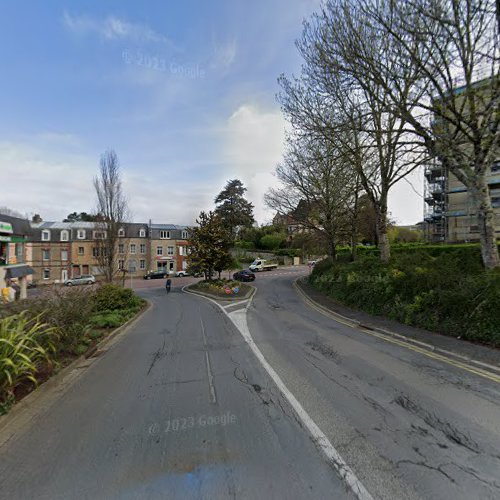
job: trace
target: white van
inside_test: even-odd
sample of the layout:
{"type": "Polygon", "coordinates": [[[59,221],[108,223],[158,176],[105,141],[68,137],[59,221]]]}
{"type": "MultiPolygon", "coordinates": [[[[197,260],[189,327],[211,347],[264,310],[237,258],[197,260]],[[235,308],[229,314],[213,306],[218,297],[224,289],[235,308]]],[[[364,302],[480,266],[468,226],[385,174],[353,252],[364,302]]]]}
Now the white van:
{"type": "Polygon", "coordinates": [[[250,270],[254,272],[272,270],[277,268],[278,264],[274,262],[263,260],[265,259],[255,259],[249,267],[250,270]]]}

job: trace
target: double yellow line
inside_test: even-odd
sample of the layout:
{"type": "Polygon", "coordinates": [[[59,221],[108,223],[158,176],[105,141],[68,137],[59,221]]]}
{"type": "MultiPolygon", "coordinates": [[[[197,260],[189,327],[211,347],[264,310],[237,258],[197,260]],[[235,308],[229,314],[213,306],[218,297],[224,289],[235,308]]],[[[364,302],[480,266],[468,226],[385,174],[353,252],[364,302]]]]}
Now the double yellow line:
{"type": "Polygon", "coordinates": [[[338,322],[376,338],[408,349],[428,357],[445,363],[474,374],[494,382],[500,383],[500,373],[498,374],[466,363],[461,361],[455,360],[445,355],[437,353],[425,348],[420,347],[408,342],[394,338],[388,334],[385,334],[370,330],[342,316],[328,310],[317,304],[310,298],[306,294],[294,280],[293,287],[298,291],[302,298],[308,305],[324,315],[338,322]]]}

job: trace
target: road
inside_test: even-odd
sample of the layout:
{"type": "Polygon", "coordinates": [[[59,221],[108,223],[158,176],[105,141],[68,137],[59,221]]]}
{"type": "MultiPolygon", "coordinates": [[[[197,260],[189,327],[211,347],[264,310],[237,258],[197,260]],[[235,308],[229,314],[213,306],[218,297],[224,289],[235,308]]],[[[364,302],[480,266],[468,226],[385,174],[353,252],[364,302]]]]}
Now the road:
{"type": "Polygon", "coordinates": [[[236,328],[218,308],[203,298],[186,294],[177,285],[167,298],[161,282],[142,291],[153,305],[136,327],[98,359],[60,399],[50,412],[37,418],[28,429],[0,449],[0,497],[7,499],[117,499],[170,498],[174,499],[275,498],[353,498],[343,483],[324,460],[265,371],[256,360],[236,328]]]}
{"type": "Polygon", "coordinates": [[[250,498],[315,498],[355,498],[339,473],[339,463],[328,462],[318,440],[311,437],[311,425],[316,425],[327,443],[350,468],[352,475],[373,498],[481,499],[500,498],[500,383],[341,324],[306,305],[292,287],[293,279],[307,271],[290,269],[257,274],[257,292],[252,302],[223,309],[205,299],[181,292],[184,281],[175,281],[172,293],[167,297],[160,281],[141,286],[140,293],[154,304],[140,321],[92,362],[51,407],[43,407],[36,417],[0,448],[0,498],[13,499],[250,498]]]}

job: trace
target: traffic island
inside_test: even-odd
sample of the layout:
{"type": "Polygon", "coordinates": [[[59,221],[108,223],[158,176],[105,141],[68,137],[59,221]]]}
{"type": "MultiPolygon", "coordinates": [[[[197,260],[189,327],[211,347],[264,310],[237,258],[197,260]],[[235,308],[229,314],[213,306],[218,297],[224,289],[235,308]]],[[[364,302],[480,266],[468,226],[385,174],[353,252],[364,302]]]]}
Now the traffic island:
{"type": "Polygon", "coordinates": [[[183,288],[183,290],[219,301],[223,301],[236,302],[250,299],[256,291],[255,287],[239,282],[228,280],[217,280],[211,282],[203,281],[189,285],[183,288]]]}

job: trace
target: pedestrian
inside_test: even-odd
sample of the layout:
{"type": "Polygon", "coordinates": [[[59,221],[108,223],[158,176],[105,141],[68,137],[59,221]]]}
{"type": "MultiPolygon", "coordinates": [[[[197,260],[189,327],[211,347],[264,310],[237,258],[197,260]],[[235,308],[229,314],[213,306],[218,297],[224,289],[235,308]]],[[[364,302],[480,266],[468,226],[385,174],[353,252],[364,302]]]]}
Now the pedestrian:
{"type": "Polygon", "coordinates": [[[169,278],[167,278],[166,283],[166,288],[167,294],[170,293],[171,287],[171,279],[169,278]]]}

